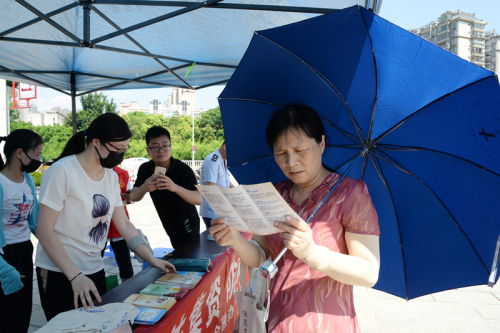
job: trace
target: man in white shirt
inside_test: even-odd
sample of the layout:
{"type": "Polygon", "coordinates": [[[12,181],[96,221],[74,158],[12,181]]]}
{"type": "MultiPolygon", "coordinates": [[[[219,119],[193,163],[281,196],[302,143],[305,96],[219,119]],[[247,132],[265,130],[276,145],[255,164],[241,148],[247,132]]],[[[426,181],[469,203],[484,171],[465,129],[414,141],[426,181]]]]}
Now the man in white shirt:
{"type": "MultiPolygon", "coordinates": [[[[200,185],[218,185],[224,188],[234,187],[230,181],[230,174],[227,168],[227,158],[226,143],[224,141],[220,148],[217,149],[205,158],[201,168],[200,179],[200,185]]],[[[211,226],[211,220],[219,217],[203,197],[203,202],[200,208],[200,214],[208,230],[211,226]]]]}

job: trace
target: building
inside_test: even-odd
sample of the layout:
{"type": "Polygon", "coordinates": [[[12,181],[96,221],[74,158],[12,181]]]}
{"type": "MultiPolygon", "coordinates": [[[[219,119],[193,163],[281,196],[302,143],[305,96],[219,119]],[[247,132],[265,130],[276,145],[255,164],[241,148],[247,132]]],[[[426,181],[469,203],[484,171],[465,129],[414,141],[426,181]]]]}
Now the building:
{"type": "Polygon", "coordinates": [[[168,97],[165,105],[171,109],[177,109],[177,115],[189,115],[193,114],[196,110],[196,91],[188,89],[180,88],[173,88],[171,93],[168,97]]]}
{"type": "Polygon", "coordinates": [[[149,103],[148,108],[139,106],[138,102],[130,102],[130,104],[124,103],[119,103],[119,108],[118,112],[120,116],[122,116],[128,113],[135,112],[142,112],[147,115],[152,114],[163,114],[163,106],[158,99],[158,95],[153,96],[153,100],[149,103]]]}
{"type": "Polygon", "coordinates": [[[33,126],[47,125],[51,125],[51,126],[56,124],[63,125],[65,121],[66,117],[64,117],[60,112],[49,110],[51,111],[39,112],[30,112],[32,111],[30,108],[29,112],[25,113],[24,117],[26,122],[29,122],[33,124],[33,126]]]}
{"type": "Polygon", "coordinates": [[[485,47],[485,67],[490,70],[498,74],[500,67],[500,36],[494,30],[486,32],[485,36],[486,40],[485,47]]]}
{"type": "Polygon", "coordinates": [[[448,11],[440,16],[437,20],[423,26],[417,29],[411,29],[410,31],[427,40],[432,42],[453,53],[480,66],[485,67],[486,63],[485,53],[486,41],[485,27],[487,23],[477,18],[474,14],[459,11],[448,11]]]}

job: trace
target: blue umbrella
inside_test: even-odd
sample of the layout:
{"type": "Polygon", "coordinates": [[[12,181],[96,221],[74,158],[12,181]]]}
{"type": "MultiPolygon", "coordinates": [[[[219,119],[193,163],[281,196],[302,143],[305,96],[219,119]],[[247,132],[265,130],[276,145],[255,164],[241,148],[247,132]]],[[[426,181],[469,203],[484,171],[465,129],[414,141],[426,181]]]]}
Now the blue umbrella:
{"type": "Polygon", "coordinates": [[[365,181],[378,214],[380,226],[381,267],[379,281],[374,288],[408,299],[440,291],[473,285],[487,284],[490,274],[500,230],[500,106],[500,85],[494,73],[473,64],[359,7],[352,7],[338,12],[277,28],[256,32],[243,59],[219,98],[228,149],[228,163],[235,178],[244,184],[285,179],[265,141],[265,128],[272,112],[279,107],[297,101],[315,108],[323,119],[329,140],[323,159],[323,163],[342,174],[363,150],[369,150],[352,167],[348,176],[365,181]]]}

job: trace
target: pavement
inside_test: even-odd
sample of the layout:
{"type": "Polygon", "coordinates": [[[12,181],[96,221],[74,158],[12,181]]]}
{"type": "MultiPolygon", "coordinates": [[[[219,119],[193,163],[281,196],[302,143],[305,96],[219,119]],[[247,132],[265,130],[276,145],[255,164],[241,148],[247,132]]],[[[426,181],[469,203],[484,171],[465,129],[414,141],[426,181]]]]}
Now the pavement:
{"type": "MultiPolygon", "coordinates": [[[[374,289],[361,287],[354,287],[354,301],[359,323],[362,333],[401,333],[408,332],[419,333],[430,332],[491,333],[500,333],[500,287],[498,283],[494,288],[479,286],[457,289],[428,295],[408,301],[374,289]]],[[[128,206],[131,221],[148,236],[152,248],[161,247],[167,248],[172,247],[170,241],[161,224],[149,195],[146,195],[142,201],[128,206]]],[[[46,321],[41,305],[36,281],[34,281],[33,304],[33,309],[29,332],[34,332],[44,325],[46,321]]],[[[118,268],[114,266],[113,258],[105,258],[105,265],[106,275],[118,275],[118,268]]],[[[134,273],[141,272],[142,266],[133,258],[134,273]]],[[[31,237],[35,248],[38,244],[36,238],[31,237]]],[[[200,226],[201,232],[206,229],[202,222],[200,226]]]]}

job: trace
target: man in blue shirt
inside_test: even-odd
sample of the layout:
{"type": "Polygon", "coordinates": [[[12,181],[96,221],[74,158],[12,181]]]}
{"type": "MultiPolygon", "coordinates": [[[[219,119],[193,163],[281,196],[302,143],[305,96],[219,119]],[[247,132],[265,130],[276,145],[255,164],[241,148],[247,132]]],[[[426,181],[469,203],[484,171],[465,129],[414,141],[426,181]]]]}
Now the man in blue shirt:
{"type": "MultiPolygon", "coordinates": [[[[206,157],[201,167],[200,180],[200,185],[218,185],[225,188],[229,188],[234,186],[230,182],[230,174],[227,168],[227,156],[225,140],[219,149],[217,149],[206,157]]],[[[208,230],[211,226],[211,220],[218,217],[204,197],[200,209],[200,214],[208,230]]]]}

